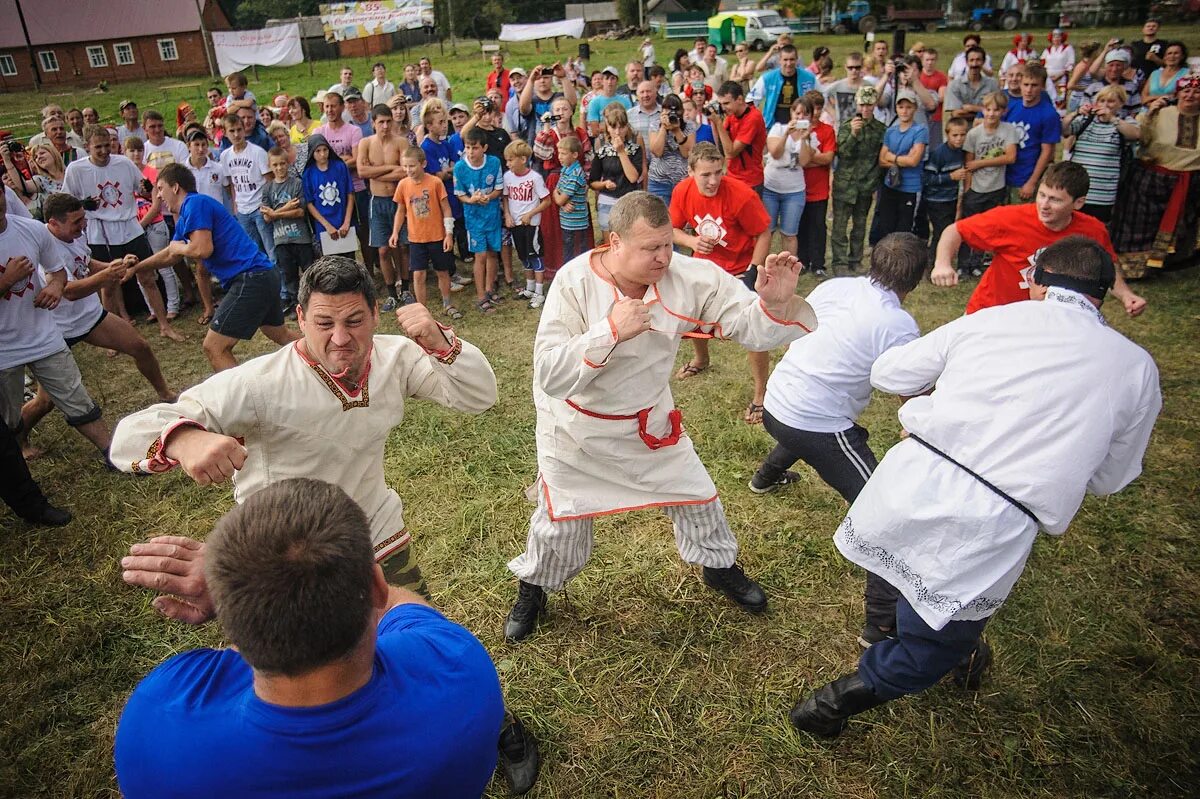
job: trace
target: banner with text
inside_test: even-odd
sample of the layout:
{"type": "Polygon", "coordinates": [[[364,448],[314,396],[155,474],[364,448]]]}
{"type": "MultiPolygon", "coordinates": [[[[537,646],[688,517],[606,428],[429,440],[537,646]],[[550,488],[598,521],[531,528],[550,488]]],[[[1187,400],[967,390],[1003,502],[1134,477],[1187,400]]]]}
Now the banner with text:
{"type": "Polygon", "coordinates": [[[341,41],[375,35],[425,27],[434,27],[434,12],[432,3],[427,0],[374,0],[370,2],[356,2],[320,4],[320,16],[327,41],[341,41]]]}
{"type": "Polygon", "coordinates": [[[303,59],[299,26],[296,22],[259,30],[227,31],[215,31],[211,34],[220,73],[226,75],[243,70],[253,65],[268,66],[289,66],[302,63],[303,59]]]}

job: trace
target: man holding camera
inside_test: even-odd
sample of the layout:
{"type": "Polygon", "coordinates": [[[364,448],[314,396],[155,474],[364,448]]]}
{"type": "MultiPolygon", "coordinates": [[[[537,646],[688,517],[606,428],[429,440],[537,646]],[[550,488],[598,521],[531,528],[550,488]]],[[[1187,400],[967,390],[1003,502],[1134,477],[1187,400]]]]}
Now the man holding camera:
{"type": "MultiPolygon", "coordinates": [[[[766,127],[763,114],[755,107],[749,104],[740,83],[728,81],[718,89],[716,100],[707,107],[710,114],[715,114],[720,120],[720,124],[714,126],[726,159],[728,176],[743,182],[761,196],[763,177],[763,160],[766,144],[766,127]]],[[[790,102],[786,109],[790,118],[790,102]]]]}
{"type": "Polygon", "coordinates": [[[560,97],[565,98],[574,109],[579,100],[575,89],[574,73],[557,62],[551,66],[538,65],[534,68],[531,77],[520,90],[518,104],[520,119],[516,129],[520,135],[532,144],[538,129],[538,122],[550,113],[553,102],[560,97]],[[561,91],[555,91],[554,78],[559,78],[562,87],[561,91]]]}

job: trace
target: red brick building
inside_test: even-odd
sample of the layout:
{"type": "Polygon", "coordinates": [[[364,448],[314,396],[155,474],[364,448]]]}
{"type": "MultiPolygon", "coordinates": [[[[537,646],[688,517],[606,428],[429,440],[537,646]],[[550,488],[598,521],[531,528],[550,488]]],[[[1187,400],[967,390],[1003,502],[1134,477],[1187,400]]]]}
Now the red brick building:
{"type": "Polygon", "coordinates": [[[95,85],[102,81],[115,82],[161,77],[209,74],[211,45],[201,34],[202,27],[206,31],[231,29],[228,19],[216,0],[0,0],[0,78],[0,91],[30,90],[35,86],[29,51],[18,20],[17,3],[24,15],[41,84],[95,85]]]}

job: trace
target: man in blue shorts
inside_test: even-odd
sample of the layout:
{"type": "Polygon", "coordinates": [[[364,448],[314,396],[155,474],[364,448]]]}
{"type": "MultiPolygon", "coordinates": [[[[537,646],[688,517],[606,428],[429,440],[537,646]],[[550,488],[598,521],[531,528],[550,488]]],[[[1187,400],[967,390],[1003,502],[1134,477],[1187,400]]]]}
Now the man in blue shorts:
{"type": "Polygon", "coordinates": [[[263,489],[222,517],[204,544],[184,537],[160,537],[134,547],[122,563],[125,581],[164,592],[153,603],[166,616],[197,625],[215,617],[233,649],[196,649],[176,655],[152,671],[132,693],[118,725],[114,749],[117,780],[124,797],[298,796],[417,797],[480,797],[492,776],[504,709],[497,673],[483,645],[465,629],[442,616],[414,592],[388,584],[374,557],[367,515],[341,488],[321,481],[296,478],[263,489]],[[182,759],[161,741],[187,739],[187,754],[182,759]]]}
{"type": "Polygon", "coordinates": [[[206,195],[196,193],[195,177],[185,164],[170,164],[159,172],[157,186],[165,205],[176,219],[174,239],[163,251],[136,263],[136,272],[155,270],[183,262],[184,258],[202,260],[209,273],[218,279],[225,294],[218,307],[202,346],[215,372],[237,366],[233,350],[239,340],[250,340],[257,329],[280,345],[295,341],[300,335],[286,327],[279,301],[280,281],[278,271],[221,203],[206,195]]]}

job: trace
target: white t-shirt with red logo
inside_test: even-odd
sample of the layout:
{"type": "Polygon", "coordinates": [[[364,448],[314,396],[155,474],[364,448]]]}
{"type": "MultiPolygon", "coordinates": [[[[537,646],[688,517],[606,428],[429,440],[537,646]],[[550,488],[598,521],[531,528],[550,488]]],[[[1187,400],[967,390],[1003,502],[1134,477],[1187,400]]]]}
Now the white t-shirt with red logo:
{"type": "MultiPolygon", "coordinates": [[[[503,192],[506,199],[508,212],[514,224],[520,224],[520,217],[538,205],[549,193],[541,175],[532,170],[528,170],[522,175],[518,176],[510,170],[503,174],[503,192]]],[[[529,224],[533,226],[540,225],[540,213],[533,216],[529,224]]]]}
{"type": "MultiPolygon", "coordinates": [[[[92,330],[103,315],[104,310],[97,293],[93,293],[75,300],[69,300],[64,297],[53,312],[54,318],[64,338],[82,337],[92,330]]],[[[91,276],[89,265],[92,256],[91,249],[86,242],[86,237],[82,235],[69,244],[55,238],[57,245],[65,251],[66,265],[68,283],[91,276]]],[[[45,278],[44,267],[38,266],[44,282],[45,278]]]]}
{"type": "Polygon", "coordinates": [[[54,354],[67,347],[52,312],[34,306],[34,298],[44,286],[42,274],[56,272],[68,266],[67,253],[39,221],[8,215],[6,229],[0,233],[0,275],[10,259],[26,257],[34,264],[34,272],[0,295],[0,370],[26,365],[54,354]]]}
{"type": "Polygon", "coordinates": [[[96,246],[116,246],[127,243],[144,234],[137,218],[137,189],[144,178],[140,170],[126,156],[110,155],[106,165],[98,166],[88,159],[74,161],[66,167],[63,183],[64,191],[79,199],[96,198],[99,206],[95,211],[87,211],[87,243],[96,246]]]}
{"type": "Polygon", "coordinates": [[[719,245],[709,254],[694,253],[695,257],[709,259],[733,275],[739,275],[749,268],[757,237],[770,226],[770,221],[763,203],[753,189],[740,180],[726,176],[722,180],[716,196],[710,198],[701,194],[693,178],[689,177],[676,186],[672,196],[670,211],[672,226],[677,229],[689,229],[697,235],[716,239],[719,245]]]}

